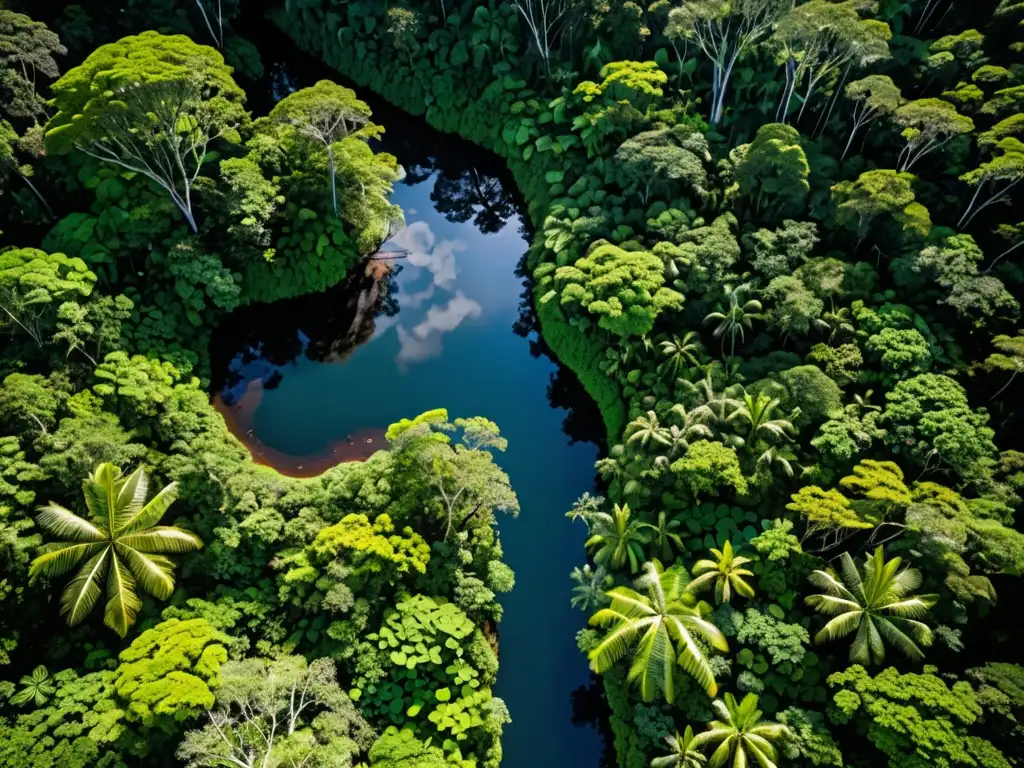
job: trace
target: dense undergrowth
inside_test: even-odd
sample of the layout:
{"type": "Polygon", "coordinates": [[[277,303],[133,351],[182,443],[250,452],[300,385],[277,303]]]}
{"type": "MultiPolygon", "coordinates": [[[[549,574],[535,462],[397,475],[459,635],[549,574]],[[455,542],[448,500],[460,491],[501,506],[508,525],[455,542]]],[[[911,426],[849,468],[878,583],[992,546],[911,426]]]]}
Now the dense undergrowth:
{"type": "MultiPolygon", "coordinates": [[[[620,766],[780,765],[1005,766],[1021,762],[1024,681],[1014,603],[1024,565],[1024,540],[1014,516],[1024,490],[1017,374],[1024,368],[1019,253],[1024,9],[1017,3],[768,3],[447,2],[416,4],[289,0],[268,15],[303,48],[400,107],[503,156],[523,193],[536,233],[528,258],[543,338],[602,408],[609,450],[598,464],[606,498],[583,497],[568,515],[589,530],[589,562],[574,572],[573,602],[592,618],[576,639],[604,686],[620,766]],[[540,8],[563,11],[557,24],[533,33],[540,8]]],[[[80,104],[67,74],[46,114],[13,115],[10,190],[22,221],[40,220],[44,252],[0,252],[6,295],[20,296],[33,322],[12,323],[0,408],[4,435],[4,648],[25,679],[4,708],[3,740],[26,765],[170,759],[165,742],[197,766],[215,733],[190,718],[204,708],[229,718],[234,691],[287,690],[289,679],[315,680],[320,699],[286,748],[376,765],[497,764],[503,707],[488,696],[497,664],[480,628],[500,615],[493,593],[512,586],[486,510],[515,509],[514,498],[485,448],[500,441],[486,422],[463,423],[463,447],[452,448],[428,421],[393,427],[394,451],[310,481],[288,481],[248,464],[199,390],[208,327],[237,304],[322,289],[388,234],[390,162],[353,135],[337,174],[341,217],[333,213],[328,152],[299,139],[300,101],[249,124],[222,78],[217,115],[235,114],[237,137],[225,133],[196,182],[196,233],[169,191],[72,149],[80,104]],[[97,461],[146,465],[160,482],[179,481],[181,521],[207,546],[183,559],[171,607],[146,599],[126,648],[93,622],[28,645],[55,616],[45,581],[26,578],[45,520],[31,520],[37,495],[70,504],[97,461]],[[53,223],[18,174],[90,205],[53,223]],[[450,484],[463,482],[478,496],[451,508],[450,484]],[[387,734],[364,754],[387,723],[414,728],[387,734]],[[47,120],[46,159],[39,160],[39,129],[47,120]]],[[[200,19],[169,1],[134,4],[121,34],[153,26],[205,39],[200,19]]],[[[88,8],[53,23],[87,55],[88,8]]],[[[259,67],[244,40],[209,32],[242,71],[259,67]]],[[[211,50],[213,77],[227,78],[211,50]]],[[[192,122],[170,130],[191,137],[192,122]]]]}

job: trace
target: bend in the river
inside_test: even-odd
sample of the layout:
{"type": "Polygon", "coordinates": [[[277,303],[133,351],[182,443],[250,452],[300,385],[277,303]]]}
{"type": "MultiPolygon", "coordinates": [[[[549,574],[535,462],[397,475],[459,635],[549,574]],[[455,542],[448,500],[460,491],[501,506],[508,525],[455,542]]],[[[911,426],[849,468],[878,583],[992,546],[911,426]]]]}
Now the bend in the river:
{"type": "MultiPolygon", "coordinates": [[[[583,618],[569,606],[568,573],[579,559],[586,531],[562,516],[575,498],[593,485],[599,433],[566,435],[577,427],[602,423],[574,377],[541,353],[524,282],[516,270],[526,249],[518,207],[498,162],[458,139],[449,137],[360,93],[374,108],[374,120],[388,129],[382,148],[396,155],[408,174],[395,188],[394,200],[404,209],[407,225],[391,243],[405,252],[361,267],[346,283],[319,295],[239,310],[216,332],[213,349],[216,401],[231,427],[259,460],[292,475],[313,476],[339,461],[363,459],[383,443],[383,429],[392,422],[433,408],[446,407],[452,417],[478,415],[497,421],[510,446],[499,459],[521,500],[521,516],[500,521],[505,558],[517,574],[516,588],[503,601],[505,612],[500,628],[500,673],[495,693],[506,700],[513,722],[505,729],[503,765],[513,768],[598,768],[602,758],[602,741],[594,726],[595,697],[585,662],[573,640],[583,618]]],[[[287,61],[271,66],[271,94],[337,76],[281,41],[273,50],[287,52],[287,61]]]]}

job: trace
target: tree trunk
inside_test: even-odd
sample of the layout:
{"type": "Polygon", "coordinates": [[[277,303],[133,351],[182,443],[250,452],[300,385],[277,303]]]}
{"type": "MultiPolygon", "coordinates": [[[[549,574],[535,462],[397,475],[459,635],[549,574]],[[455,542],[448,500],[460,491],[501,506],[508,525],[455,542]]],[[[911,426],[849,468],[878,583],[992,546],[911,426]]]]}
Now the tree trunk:
{"type": "Polygon", "coordinates": [[[841,155],[840,162],[844,160],[852,143],[853,139],[860,127],[860,123],[857,118],[859,117],[855,114],[854,119],[854,124],[849,136],[847,142],[841,155]]]}
{"type": "Polygon", "coordinates": [[[331,179],[332,199],[333,209],[335,217],[339,217],[338,208],[336,186],[336,174],[334,157],[332,147],[328,144],[328,150],[330,173],[331,179]]]}
{"type": "Polygon", "coordinates": [[[717,125],[723,118],[725,97],[728,85],[735,61],[735,56],[733,60],[722,74],[719,85],[718,98],[715,108],[715,113],[711,122],[712,125],[717,125]]]}

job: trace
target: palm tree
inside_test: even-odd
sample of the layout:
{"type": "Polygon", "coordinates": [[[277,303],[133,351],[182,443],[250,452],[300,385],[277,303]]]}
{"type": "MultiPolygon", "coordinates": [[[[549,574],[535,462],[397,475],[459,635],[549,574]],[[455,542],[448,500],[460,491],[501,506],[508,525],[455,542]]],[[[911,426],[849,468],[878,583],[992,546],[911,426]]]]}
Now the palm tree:
{"type": "Polygon", "coordinates": [[[713,586],[717,604],[730,602],[733,590],[742,597],[750,598],[754,597],[754,590],[744,579],[754,575],[751,571],[743,567],[752,561],[748,558],[735,555],[730,541],[726,540],[722,550],[714,548],[710,550],[713,560],[703,559],[697,562],[692,569],[694,579],[689,588],[696,592],[713,586]]]}
{"type": "Polygon", "coordinates": [[[642,523],[643,527],[652,531],[650,542],[654,545],[661,560],[668,561],[672,558],[672,544],[681,552],[684,547],[681,537],[675,531],[682,525],[678,518],[669,519],[666,512],[663,510],[659,512],[657,524],[642,523]]]}
{"type": "MultiPolygon", "coordinates": [[[[728,421],[745,420],[749,424],[745,435],[739,435],[739,445],[746,447],[749,452],[755,452],[761,443],[785,442],[796,430],[791,420],[784,418],[774,418],[775,411],[781,404],[780,398],[773,398],[762,392],[758,394],[756,399],[748,393],[744,393],[741,403],[728,417],[728,421]]],[[[797,410],[790,418],[795,418],[799,411],[797,410]]]]}
{"type": "Polygon", "coordinates": [[[704,320],[705,324],[717,323],[713,332],[714,338],[722,338],[722,351],[724,356],[725,342],[728,337],[730,344],[729,358],[734,357],[736,336],[740,337],[741,342],[745,340],[745,329],[753,330],[753,320],[761,318],[762,304],[755,299],[745,300],[745,295],[750,289],[750,284],[743,284],[734,288],[728,285],[724,286],[724,296],[728,303],[727,307],[718,310],[707,315],[704,320]]]}
{"type": "Polygon", "coordinates": [[[591,535],[584,545],[588,549],[597,549],[593,560],[599,565],[619,570],[629,561],[631,574],[636,572],[644,558],[643,545],[649,542],[648,536],[643,532],[643,522],[632,518],[628,504],[614,504],[612,515],[605,512],[597,512],[591,515],[591,535]]]}
{"type": "Polygon", "coordinates": [[[690,675],[712,696],[718,691],[711,667],[703,649],[694,636],[698,635],[714,649],[728,651],[727,639],[716,626],[705,618],[700,607],[693,605],[693,597],[687,591],[689,576],[683,568],[674,567],[664,571],[658,563],[648,562],[643,565],[644,574],[636,583],[637,589],[646,591],[646,595],[622,585],[607,592],[612,605],[595,613],[590,620],[591,626],[612,627],[610,631],[589,654],[592,670],[599,674],[605,672],[635,646],[627,680],[639,684],[643,700],[652,701],[658,691],[662,692],[670,704],[675,698],[675,669],[677,665],[690,675]]]}
{"type": "Polygon", "coordinates": [[[879,546],[865,561],[863,572],[859,571],[849,553],[840,554],[840,573],[838,577],[831,569],[827,571],[815,570],[809,578],[813,584],[827,593],[808,596],[805,603],[831,618],[814,639],[819,643],[835,640],[857,631],[850,652],[850,662],[866,666],[872,662],[881,664],[885,657],[885,640],[915,662],[924,658],[920,645],[930,646],[933,632],[920,619],[924,618],[937,599],[935,595],[910,596],[923,582],[918,569],[908,568],[900,571],[901,557],[885,560],[883,547],[879,546]]]}
{"type": "Polygon", "coordinates": [[[696,384],[686,381],[680,381],[687,393],[697,404],[690,412],[694,421],[705,424],[718,426],[728,421],[731,410],[740,406],[741,401],[732,396],[735,390],[730,387],[720,392],[715,390],[712,376],[709,371],[704,378],[696,384]]]}
{"type": "Polygon", "coordinates": [[[669,430],[661,425],[655,411],[651,410],[639,416],[627,425],[626,432],[626,445],[637,443],[643,448],[647,448],[649,443],[657,443],[663,445],[669,445],[669,430]]]}
{"type": "Polygon", "coordinates": [[[565,513],[566,517],[573,521],[582,520],[590,531],[590,521],[593,515],[599,512],[602,504],[604,503],[604,498],[600,496],[593,496],[588,492],[584,492],[583,495],[576,500],[569,511],[565,513]]]}
{"type": "Polygon", "coordinates": [[[858,394],[853,394],[854,404],[858,412],[865,411],[882,411],[881,407],[871,403],[871,398],[874,390],[868,389],[863,396],[858,394]]]}
{"type": "Polygon", "coordinates": [[[691,368],[699,365],[698,354],[704,350],[697,332],[691,331],[686,333],[682,339],[674,335],[670,339],[660,342],[660,351],[666,359],[658,366],[658,370],[670,383],[678,378],[685,372],[691,368]]]}
{"type": "Polygon", "coordinates": [[[797,459],[796,454],[785,447],[772,445],[765,448],[755,461],[755,469],[759,478],[766,484],[770,484],[772,480],[771,471],[773,467],[780,466],[785,476],[792,478],[794,474],[793,463],[797,459]]]}
{"type": "Polygon", "coordinates": [[[850,311],[848,307],[835,308],[833,302],[833,308],[829,311],[824,312],[821,318],[813,321],[816,326],[829,333],[828,344],[833,344],[838,335],[841,339],[847,335],[854,336],[855,328],[850,319],[850,311]]]}
{"type": "Polygon", "coordinates": [[[44,545],[30,566],[30,577],[59,577],[82,565],[63,593],[61,611],[71,626],[79,624],[92,611],[101,594],[101,582],[106,582],[105,623],[123,638],[134,621],[141,602],[135,591],[136,583],[145,591],[161,599],[169,599],[174,586],[172,561],[163,555],[189,552],[202,547],[202,541],[194,534],[176,527],[156,525],[177,497],[177,483],[172,483],[161,490],[147,503],[148,480],[141,466],[127,477],[111,463],[99,465],[83,483],[85,502],[91,517],[87,520],[55,503],[40,508],[36,521],[44,529],[59,537],[60,541],[44,545]]]}
{"type": "MultiPolygon", "coordinates": [[[[688,411],[683,404],[677,403],[670,408],[669,415],[675,417],[678,422],[678,426],[673,424],[670,428],[670,437],[680,439],[685,442],[695,438],[713,439],[714,435],[713,431],[704,421],[705,416],[697,410],[688,411]]],[[[688,444],[683,447],[688,449],[688,444]]]]}
{"type": "Polygon", "coordinates": [[[709,768],[720,768],[732,759],[733,768],[743,768],[754,763],[761,768],[777,768],[778,753],[773,743],[784,737],[789,730],[785,725],[763,720],[761,711],[757,709],[758,696],[749,692],[738,705],[732,693],[726,693],[724,703],[720,698],[713,701],[712,706],[717,718],[710,723],[708,730],[697,735],[693,741],[698,748],[715,747],[710,759],[709,768]]]}
{"type": "Polygon", "coordinates": [[[665,740],[671,750],[670,754],[653,759],[650,764],[651,768],[703,768],[706,762],[706,757],[696,748],[692,726],[687,725],[684,733],[681,737],[678,730],[672,735],[666,736],[665,740]]]}
{"type": "Polygon", "coordinates": [[[572,588],[573,595],[570,601],[571,606],[586,611],[606,605],[611,601],[606,596],[606,589],[612,585],[613,579],[601,565],[595,571],[587,563],[582,569],[578,567],[574,568],[570,575],[571,580],[577,585],[572,588]]]}

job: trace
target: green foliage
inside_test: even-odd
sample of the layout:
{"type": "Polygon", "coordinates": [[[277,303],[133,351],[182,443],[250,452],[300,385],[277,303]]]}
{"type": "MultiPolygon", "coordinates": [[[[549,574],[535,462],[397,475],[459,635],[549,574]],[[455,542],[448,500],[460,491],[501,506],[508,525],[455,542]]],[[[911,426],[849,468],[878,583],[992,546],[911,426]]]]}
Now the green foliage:
{"type": "Polygon", "coordinates": [[[963,478],[973,479],[984,473],[993,460],[995,450],[992,442],[993,432],[989,426],[986,411],[972,409],[962,386],[947,376],[936,374],[924,374],[899,382],[886,396],[886,406],[879,419],[879,425],[887,431],[885,442],[897,453],[922,466],[933,460],[947,466],[963,478]]]}
{"type": "Polygon", "coordinates": [[[783,748],[784,753],[789,760],[803,759],[815,766],[843,766],[843,756],[824,721],[824,717],[821,713],[796,707],[790,707],[778,714],[779,722],[788,727],[789,737],[783,748]]]}
{"type": "Polygon", "coordinates": [[[712,158],[705,137],[690,125],[680,124],[670,129],[660,129],[641,133],[623,142],[616,151],[614,157],[619,183],[628,194],[637,194],[643,204],[647,205],[652,192],[673,200],[682,191],[690,192],[699,198],[708,194],[708,175],[703,165],[712,158]]]}
{"type": "Polygon", "coordinates": [[[844,539],[854,531],[874,528],[872,523],[861,518],[846,496],[834,489],[825,489],[812,485],[801,487],[785,507],[795,513],[805,526],[806,533],[805,538],[820,536],[823,541],[822,548],[826,549],[844,539]]]}
{"type": "Polygon", "coordinates": [[[726,541],[722,550],[712,548],[710,552],[714,560],[701,560],[694,564],[692,571],[694,579],[689,588],[694,591],[710,588],[714,589],[716,603],[730,603],[733,590],[737,595],[747,598],[754,597],[754,591],[744,578],[754,576],[753,572],[743,566],[751,562],[750,558],[734,555],[731,541],[726,541]]]}
{"type": "Polygon", "coordinates": [[[0,760],[6,765],[17,765],[29,768],[85,768],[99,764],[116,764],[121,758],[123,745],[131,739],[124,726],[125,713],[116,702],[112,672],[94,672],[80,676],[73,670],[62,670],[51,677],[55,690],[47,705],[16,716],[10,721],[0,721],[0,760]]]}
{"type": "Polygon", "coordinates": [[[982,710],[969,683],[960,680],[950,686],[937,675],[935,667],[926,667],[923,674],[901,674],[895,667],[888,667],[872,678],[860,664],[829,677],[829,685],[837,689],[828,715],[836,723],[854,722],[861,726],[874,746],[888,757],[890,768],[903,767],[923,768],[930,765],[957,766],[984,766],[988,768],[1003,768],[1011,765],[993,746],[973,729],[982,714],[982,710]]]}
{"type": "Polygon", "coordinates": [[[323,592],[324,607],[328,608],[331,602],[331,590],[345,584],[348,590],[364,594],[378,594],[387,586],[394,586],[409,575],[425,573],[430,557],[430,548],[424,539],[407,525],[398,535],[390,516],[384,513],[371,522],[365,514],[348,514],[334,525],[321,529],[305,552],[288,557],[290,567],[282,577],[282,591],[294,589],[303,592],[303,584],[315,581],[318,591],[323,592]],[[338,579],[331,573],[340,567],[344,570],[344,579],[338,579]]]}
{"type": "Polygon", "coordinates": [[[598,511],[585,516],[591,533],[586,543],[587,548],[596,550],[593,556],[597,564],[616,569],[622,569],[628,562],[630,573],[635,573],[644,561],[644,547],[650,540],[651,536],[645,531],[642,522],[632,516],[628,504],[621,505],[615,504],[611,514],[598,511]]]}
{"type": "Polygon", "coordinates": [[[904,476],[902,471],[895,463],[864,459],[855,466],[852,474],[841,479],[838,485],[848,494],[854,498],[850,505],[864,518],[875,523],[889,518],[911,503],[911,492],[903,482],[904,476]]]}
{"type": "Polygon", "coordinates": [[[214,706],[214,697],[210,686],[216,686],[218,670],[228,657],[224,644],[230,639],[201,618],[184,621],[170,619],[141,634],[120,655],[114,685],[118,697],[124,701],[128,720],[141,722],[147,728],[159,725],[170,733],[174,732],[173,723],[184,721],[214,706]]]}
{"type": "Polygon", "coordinates": [[[150,179],[168,194],[195,232],[196,228],[192,207],[192,186],[207,157],[210,143],[219,138],[235,142],[239,141],[238,127],[249,119],[241,104],[245,95],[234,82],[221,54],[210,48],[196,44],[183,35],[165,36],[149,31],[102,46],[52,85],[56,112],[47,124],[46,145],[50,153],[62,154],[75,149],[150,179]],[[148,123],[156,129],[150,132],[139,129],[148,123]]]}
{"type": "Polygon", "coordinates": [[[753,142],[737,148],[736,153],[738,157],[734,171],[739,194],[751,201],[757,216],[772,220],[777,220],[802,213],[810,187],[807,179],[810,172],[806,154],[799,141],[801,135],[794,127],[778,123],[770,123],[760,127],[753,142]]]}
{"type": "Polygon", "coordinates": [[[867,237],[879,216],[886,225],[891,217],[897,236],[902,239],[915,237],[924,238],[930,230],[931,222],[928,210],[916,200],[912,186],[915,177],[910,173],[888,170],[877,170],[863,172],[857,180],[840,182],[832,187],[832,196],[836,207],[835,212],[837,223],[851,230],[861,239],[867,237]]]}
{"type": "Polygon", "coordinates": [[[374,768],[444,768],[450,768],[451,763],[447,760],[442,749],[431,745],[429,741],[419,740],[411,729],[398,730],[393,727],[387,730],[374,743],[369,752],[370,765],[374,768]]]}
{"type": "Polygon", "coordinates": [[[785,390],[786,395],[782,400],[782,405],[786,410],[798,412],[792,420],[795,427],[801,430],[820,423],[842,406],[842,394],[836,383],[815,366],[811,365],[795,366],[781,372],[774,377],[785,390]]]}
{"type": "MultiPolygon", "coordinates": [[[[419,594],[397,603],[394,609],[388,610],[378,631],[366,635],[366,640],[379,650],[378,657],[384,674],[357,676],[351,695],[368,715],[402,726],[407,722],[422,722],[432,715],[438,705],[451,702],[454,696],[471,697],[477,690],[487,695],[475,703],[483,705],[490,696],[489,690],[481,684],[480,672],[469,663],[467,651],[474,641],[474,624],[456,604],[439,601],[419,594]]],[[[451,710],[456,717],[461,710],[451,710]]]]}
{"type": "Polygon", "coordinates": [[[687,497],[698,503],[702,495],[720,495],[723,490],[730,489],[736,494],[743,495],[748,492],[748,483],[742,472],[736,450],[716,442],[700,441],[691,446],[686,455],[672,463],[671,470],[675,476],[677,489],[687,497]]]}
{"type": "Polygon", "coordinates": [[[369,748],[374,733],[338,685],[334,660],[322,658],[309,662],[301,656],[283,656],[274,660],[253,658],[225,663],[220,670],[215,704],[208,713],[206,725],[186,732],[177,750],[177,757],[191,768],[219,765],[243,755],[268,764],[276,756],[301,764],[350,766],[357,754],[369,748]]]}
{"type": "MultiPolygon", "coordinates": [[[[756,554],[747,579],[761,601],[713,612],[736,655],[707,657],[712,678],[761,699],[711,709],[692,677],[671,670],[679,712],[637,702],[638,663],[607,665],[601,673],[618,763],[643,768],[675,729],[683,766],[697,767],[701,724],[714,718],[705,763],[852,765],[1003,765],[1018,759],[1014,672],[978,666],[971,674],[980,711],[967,729],[932,683],[918,700],[908,675],[895,678],[899,707],[872,710],[850,682],[837,692],[833,715],[848,707],[854,721],[831,736],[819,714],[829,662],[806,650],[805,574],[824,565],[806,549],[842,555],[903,529],[887,546],[921,569],[921,591],[940,593],[934,636],[982,665],[980,638],[1003,627],[993,584],[1024,570],[1024,548],[1012,518],[1024,487],[1013,441],[1020,416],[1014,400],[1019,235],[1005,217],[1020,201],[1020,8],[1009,0],[990,8],[749,0],[735,3],[575,4],[541,43],[516,3],[393,7],[289,1],[270,16],[314,56],[409,112],[502,156],[519,186],[535,241],[527,258],[542,339],[600,407],[610,450],[599,466],[616,513],[590,549],[608,564],[578,569],[576,598],[590,609],[609,605],[603,593],[656,553],[670,573],[683,572],[710,548],[756,554]],[[775,743],[742,735],[741,713],[761,708],[790,727],[775,743]],[[725,361],[708,365],[703,349],[716,337],[725,361]],[[767,524],[789,498],[793,519],[767,524]]],[[[179,760],[195,767],[246,758],[285,765],[498,766],[504,705],[489,695],[498,662],[481,627],[501,616],[495,594],[513,586],[494,528],[496,512],[519,509],[507,479],[490,454],[505,442],[485,419],[452,424],[444,412],[396,425],[390,452],[304,482],[252,467],[190,374],[207,378],[209,332],[236,306],[323,290],[340,282],[399,222],[389,198],[398,162],[367,144],[378,132],[353,92],[326,82],[282,100],[273,115],[250,123],[227,65],[258,68],[252,48],[213,22],[213,3],[130,2],[114,18],[93,2],[58,21],[77,66],[56,86],[46,157],[37,120],[60,42],[29,19],[0,34],[0,157],[4,228],[32,234],[52,198],[60,218],[43,251],[83,264],[90,290],[28,305],[30,334],[1,312],[12,339],[0,389],[0,660],[28,666],[64,658],[92,669],[113,663],[85,625],[35,650],[45,602],[27,579],[28,555],[42,539],[29,510],[37,495],[66,499],[97,462],[146,463],[163,482],[179,482],[179,509],[208,545],[183,562],[165,619],[205,621],[231,655],[333,657],[373,725],[406,724],[376,741],[322,660],[255,663],[244,675],[225,663],[210,714],[184,740],[179,760]],[[404,603],[409,619],[452,611],[469,632],[456,640],[433,627],[421,641],[379,648],[382,631],[404,603]],[[282,695],[315,665],[316,699],[270,749],[253,734],[272,719],[289,719],[282,695]],[[138,175],[128,164],[182,147],[185,173],[138,175]],[[147,27],[186,32],[224,51],[146,32],[88,54],[87,46],[147,27]],[[114,137],[132,136],[137,152],[102,153],[114,137]],[[317,131],[321,115],[341,113],[346,124],[317,131]],[[168,123],[166,105],[180,105],[192,119],[168,123]]],[[[112,687],[93,686],[82,713],[54,715],[58,672],[40,731],[12,709],[0,728],[0,762],[75,766],[172,760],[164,734],[150,731],[112,687]],[[82,729],[77,722],[113,707],[117,729],[82,729]]],[[[578,643],[589,654],[610,636],[588,629],[578,643]]],[[[708,610],[681,588],[679,603],[708,621],[708,610]]],[[[619,655],[642,659],[644,630],[619,655]]],[[[176,732],[173,710],[151,721],[176,732]]],[[[226,22],[242,9],[226,1],[226,22]]]]}
{"type": "Polygon", "coordinates": [[[39,348],[52,340],[59,340],[55,335],[61,308],[90,295],[97,277],[81,259],[68,257],[61,253],[50,254],[34,248],[8,250],[0,254],[0,307],[3,311],[0,328],[16,335],[26,334],[39,348]]]}
{"type": "Polygon", "coordinates": [[[46,666],[39,665],[35,668],[30,675],[23,676],[20,681],[21,689],[9,697],[11,704],[21,706],[31,703],[37,708],[42,707],[56,690],[46,666]]]}
{"type": "Polygon", "coordinates": [[[666,310],[679,310],[683,305],[683,296],[664,285],[663,266],[658,256],[642,251],[625,251],[611,244],[602,244],[571,266],[559,267],[555,274],[555,284],[560,292],[560,303],[566,307],[578,307],[597,317],[599,326],[619,336],[642,336],[651,330],[658,315],[666,310]]]}
{"type": "Polygon", "coordinates": [[[761,229],[744,237],[744,247],[754,255],[751,261],[753,268],[767,279],[771,279],[788,274],[807,259],[818,240],[818,227],[812,222],[800,222],[786,218],[775,230],[761,229]]]}

